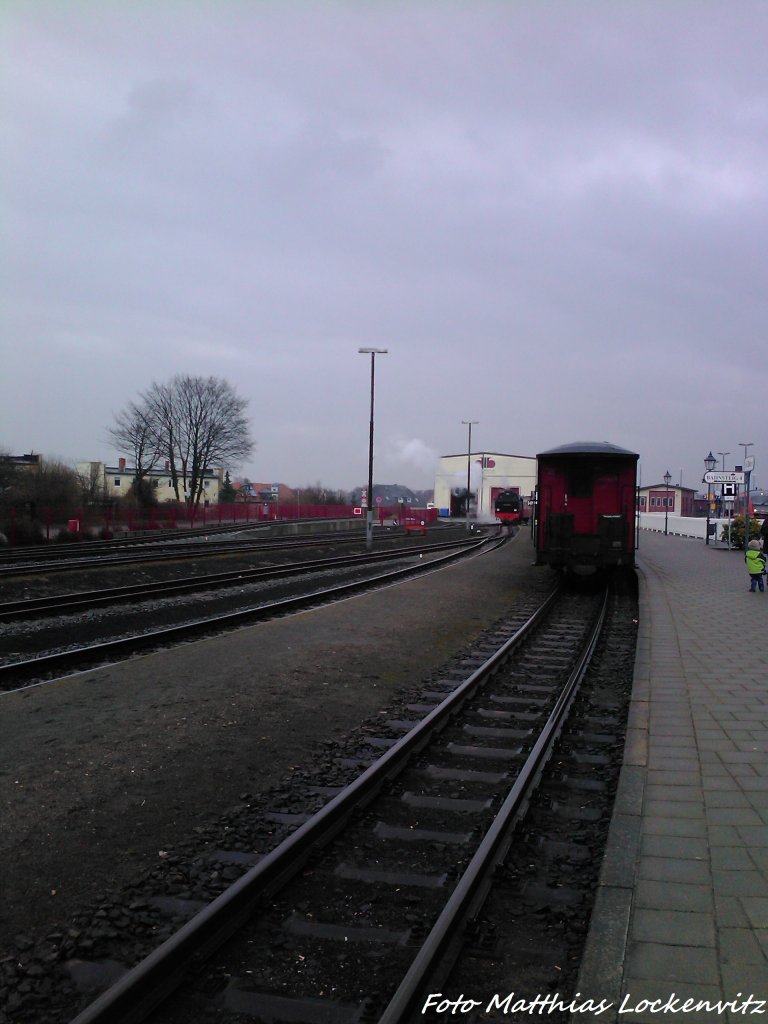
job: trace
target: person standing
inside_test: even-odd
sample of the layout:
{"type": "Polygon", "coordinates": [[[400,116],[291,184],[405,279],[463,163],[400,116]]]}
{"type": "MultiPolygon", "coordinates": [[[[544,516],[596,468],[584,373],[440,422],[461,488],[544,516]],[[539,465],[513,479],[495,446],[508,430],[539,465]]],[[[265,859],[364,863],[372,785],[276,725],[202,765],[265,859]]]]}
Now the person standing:
{"type": "Polygon", "coordinates": [[[750,578],[751,582],[750,587],[750,592],[755,592],[758,587],[760,592],[764,592],[765,588],[763,579],[766,569],[766,556],[760,549],[760,543],[756,540],[751,540],[748,545],[745,554],[745,560],[750,578]]]}
{"type": "Polygon", "coordinates": [[[763,552],[768,553],[768,514],[763,520],[760,530],[760,535],[762,539],[763,547],[763,552]]]}

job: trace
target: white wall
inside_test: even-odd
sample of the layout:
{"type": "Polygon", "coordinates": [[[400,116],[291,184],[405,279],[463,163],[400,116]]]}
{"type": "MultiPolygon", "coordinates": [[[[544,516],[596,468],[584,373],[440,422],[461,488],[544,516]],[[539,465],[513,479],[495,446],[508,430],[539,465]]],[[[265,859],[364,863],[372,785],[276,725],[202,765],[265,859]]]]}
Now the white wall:
{"type": "MultiPolygon", "coordinates": [[[[536,461],[535,457],[506,455],[502,453],[473,451],[470,460],[470,489],[478,495],[480,516],[494,518],[490,497],[492,488],[518,487],[523,496],[527,496],[534,490],[536,481],[536,461]],[[492,467],[482,468],[478,463],[484,454],[496,464],[492,467]]],[[[467,484],[467,454],[441,457],[436,469],[434,491],[434,501],[438,508],[450,508],[451,488],[458,487],[464,490],[467,484]]]]}
{"type": "MultiPolygon", "coordinates": [[[[667,534],[671,535],[705,539],[707,518],[701,517],[688,517],[674,516],[670,514],[668,518],[668,525],[667,534]]],[[[665,517],[663,513],[638,513],[639,528],[657,532],[664,532],[665,524],[665,517]]],[[[728,523],[729,519],[719,519],[709,518],[710,526],[715,525],[717,530],[712,536],[712,540],[720,537],[722,525],[728,523]]]]}

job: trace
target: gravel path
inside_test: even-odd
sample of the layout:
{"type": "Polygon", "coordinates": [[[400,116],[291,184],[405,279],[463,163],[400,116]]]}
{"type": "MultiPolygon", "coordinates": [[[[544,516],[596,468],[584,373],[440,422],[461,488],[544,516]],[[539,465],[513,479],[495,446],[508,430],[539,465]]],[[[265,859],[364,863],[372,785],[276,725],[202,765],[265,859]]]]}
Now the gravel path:
{"type": "Polygon", "coordinates": [[[308,768],[319,743],[337,741],[367,717],[383,709],[397,692],[438,668],[532,589],[543,592],[554,582],[549,570],[533,567],[529,532],[524,529],[510,545],[431,575],[327,607],[182,646],[0,698],[0,796],[4,825],[0,842],[3,882],[0,916],[2,951],[16,948],[20,934],[35,939],[65,927],[72,913],[157,862],[158,854],[239,801],[241,792],[259,793],[287,777],[294,767],[308,768]]]}

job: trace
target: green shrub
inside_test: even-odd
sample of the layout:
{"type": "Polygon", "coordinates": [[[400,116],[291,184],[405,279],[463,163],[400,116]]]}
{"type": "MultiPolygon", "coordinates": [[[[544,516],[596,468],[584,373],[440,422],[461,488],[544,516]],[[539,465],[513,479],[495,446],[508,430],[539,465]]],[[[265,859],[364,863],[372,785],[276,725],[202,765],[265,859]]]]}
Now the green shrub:
{"type": "MultiPolygon", "coordinates": [[[[744,549],[744,515],[733,517],[730,524],[731,542],[731,547],[744,549]]],[[[760,529],[761,525],[760,520],[750,517],[749,526],[749,540],[760,538],[760,529]]],[[[723,524],[721,538],[722,542],[728,543],[729,526],[723,524]]]]}

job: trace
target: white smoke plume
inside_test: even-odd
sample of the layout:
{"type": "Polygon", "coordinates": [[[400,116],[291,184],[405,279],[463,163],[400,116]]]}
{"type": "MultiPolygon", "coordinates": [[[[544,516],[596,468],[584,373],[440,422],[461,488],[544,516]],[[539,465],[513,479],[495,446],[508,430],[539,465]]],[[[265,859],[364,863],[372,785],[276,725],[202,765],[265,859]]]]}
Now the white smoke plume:
{"type": "Polygon", "coordinates": [[[418,469],[433,474],[439,461],[439,454],[420,439],[395,438],[392,442],[391,451],[391,460],[405,463],[418,469]]]}

